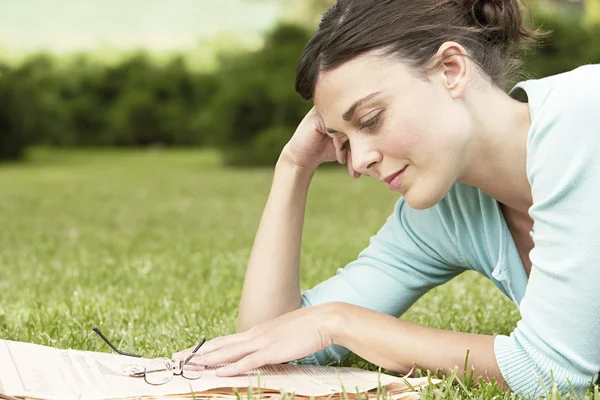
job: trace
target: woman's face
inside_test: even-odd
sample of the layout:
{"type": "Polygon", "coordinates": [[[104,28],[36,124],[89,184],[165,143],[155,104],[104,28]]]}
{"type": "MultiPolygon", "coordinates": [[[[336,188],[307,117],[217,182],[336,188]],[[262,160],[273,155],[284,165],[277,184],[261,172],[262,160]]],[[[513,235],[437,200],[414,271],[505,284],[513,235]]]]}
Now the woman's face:
{"type": "Polygon", "coordinates": [[[321,72],[315,88],[314,99],[315,106],[322,116],[329,135],[344,142],[349,139],[350,155],[353,169],[361,174],[375,177],[402,195],[410,206],[417,209],[429,208],[441,200],[462,173],[467,149],[473,129],[471,120],[463,102],[447,89],[453,73],[442,69],[429,76],[429,82],[413,74],[407,65],[391,58],[370,53],[358,57],[330,71],[321,72]]]}

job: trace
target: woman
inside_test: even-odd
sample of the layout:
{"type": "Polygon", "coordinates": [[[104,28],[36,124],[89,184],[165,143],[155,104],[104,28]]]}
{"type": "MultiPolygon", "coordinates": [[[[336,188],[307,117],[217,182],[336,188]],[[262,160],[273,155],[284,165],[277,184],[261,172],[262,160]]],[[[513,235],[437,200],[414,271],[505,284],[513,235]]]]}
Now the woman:
{"type": "Polygon", "coordinates": [[[302,97],[315,103],[282,152],[275,170],[273,184],[249,261],[240,305],[238,334],[212,340],[204,346],[207,365],[233,362],[218,373],[231,376],[261,365],[295,360],[318,364],[341,359],[350,351],[390,371],[407,372],[415,364],[430,370],[462,365],[470,348],[469,362],[478,375],[495,380],[517,392],[533,396],[543,394],[540,381],[549,387],[553,378],[560,390],[585,390],[600,367],[600,317],[595,308],[600,294],[600,208],[596,206],[600,184],[600,65],[585,66],[561,75],[518,83],[508,94],[501,89],[505,78],[516,67],[518,51],[540,34],[525,27],[516,0],[341,0],[324,15],[318,30],[305,49],[298,68],[296,88],[302,97]],[[320,162],[335,161],[346,163],[351,177],[371,176],[402,195],[389,219],[360,256],[333,277],[301,295],[299,284],[299,256],[306,197],[311,178],[320,162]],[[428,290],[467,270],[476,270],[492,280],[519,307],[522,319],[510,336],[489,336],[446,331],[408,323],[397,318],[428,290]]]}

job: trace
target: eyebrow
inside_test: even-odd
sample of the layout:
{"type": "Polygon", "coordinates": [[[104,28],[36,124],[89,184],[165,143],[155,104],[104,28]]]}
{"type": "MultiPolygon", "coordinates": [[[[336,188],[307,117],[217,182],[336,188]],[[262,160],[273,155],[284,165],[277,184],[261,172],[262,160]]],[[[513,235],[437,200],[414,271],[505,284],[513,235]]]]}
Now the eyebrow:
{"type": "MultiPolygon", "coordinates": [[[[370,94],[360,99],[353,103],[350,107],[342,116],[345,121],[349,121],[353,118],[356,111],[358,107],[359,107],[366,102],[370,100],[381,93],[381,91],[377,91],[370,94]]],[[[331,128],[327,128],[327,133],[339,133],[339,132],[331,128]]]]}

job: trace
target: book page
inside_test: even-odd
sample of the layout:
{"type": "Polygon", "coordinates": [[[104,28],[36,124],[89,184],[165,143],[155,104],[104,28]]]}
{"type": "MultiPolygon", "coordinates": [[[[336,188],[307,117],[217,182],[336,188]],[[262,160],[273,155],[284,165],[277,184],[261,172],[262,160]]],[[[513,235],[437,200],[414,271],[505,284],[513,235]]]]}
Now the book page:
{"type": "MultiPolygon", "coordinates": [[[[260,379],[260,387],[277,390],[281,389],[301,395],[311,396],[319,396],[342,392],[344,387],[346,391],[356,393],[357,389],[362,393],[377,387],[378,381],[378,373],[352,368],[342,368],[311,366],[299,366],[287,364],[265,366],[248,372],[242,376],[230,378],[216,377],[214,368],[207,370],[202,378],[203,383],[197,382],[208,388],[221,387],[231,381],[227,386],[234,386],[232,381],[237,381],[237,387],[251,386],[258,388],[260,379]]],[[[400,381],[402,379],[382,374],[379,376],[382,386],[394,382],[400,381]]]]}
{"type": "MultiPolygon", "coordinates": [[[[63,350],[32,344],[8,341],[0,341],[0,385],[3,389],[3,393],[8,395],[49,399],[100,399],[122,397],[133,395],[160,395],[170,393],[169,389],[147,384],[143,378],[126,376],[118,372],[128,365],[148,365],[150,360],[110,354],[72,350],[63,350]]],[[[178,393],[189,392],[189,386],[184,386],[178,393]]]]}
{"type": "MultiPolygon", "coordinates": [[[[0,392],[4,395],[66,400],[75,399],[87,400],[121,398],[132,396],[159,396],[207,392],[212,389],[227,388],[227,393],[233,393],[232,388],[240,388],[241,394],[250,385],[256,394],[259,390],[284,391],[303,396],[321,396],[342,392],[342,384],[348,393],[364,392],[378,387],[378,379],[383,386],[393,383],[398,387],[406,387],[402,378],[354,368],[343,368],[308,366],[300,366],[285,364],[266,366],[235,377],[217,377],[215,373],[216,368],[207,368],[198,380],[189,380],[177,375],[168,383],[156,386],[146,383],[143,377],[131,377],[122,374],[124,368],[134,366],[150,366],[153,360],[106,353],[71,350],[64,350],[33,344],[0,340],[0,392]]],[[[420,386],[421,382],[415,382],[415,386],[420,386]]]]}

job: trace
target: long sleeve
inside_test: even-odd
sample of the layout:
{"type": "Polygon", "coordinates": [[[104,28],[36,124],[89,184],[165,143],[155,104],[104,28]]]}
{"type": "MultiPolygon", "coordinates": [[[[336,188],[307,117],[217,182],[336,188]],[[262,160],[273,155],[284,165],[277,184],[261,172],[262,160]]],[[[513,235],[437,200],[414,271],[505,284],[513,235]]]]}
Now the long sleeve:
{"type": "MultiPolygon", "coordinates": [[[[302,294],[302,305],[306,307],[328,302],[345,302],[368,308],[391,315],[400,316],[420,297],[428,290],[451,279],[466,269],[465,264],[448,227],[448,222],[437,207],[418,211],[411,208],[401,198],[397,203],[393,213],[376,235],[371,238],[369,246],[359,254],[357,259],[338,271],[336,275],[302,294]]],[[[335,345],[299,361],[308,364],[322,364],[343,359],[348,353],[348,349],[335,345]]]]}
{"type": "Polygon", "coordinates": [[[495,341],[496,360],[504,378],[513,391],[532,397],[545,395],[544,386],[551,391],[553,378],[560,391],[570,391],[571,385],[578,391],[583,392],[600,369],[600,315],[598,308],[600,295],[600,164],[600,67],[584,67],[572,74],[572,78],[556,85],[550,90],[537,90],[537,86],[524,86],[532,104],[532,125],[528,140],[528,156],[527,169],[533,197],[530,215],[534,221],[534,248],[530,254],[532,267],[525,295],[520,303],[521,319],[511,336],[498,336],[495,341]]]}

